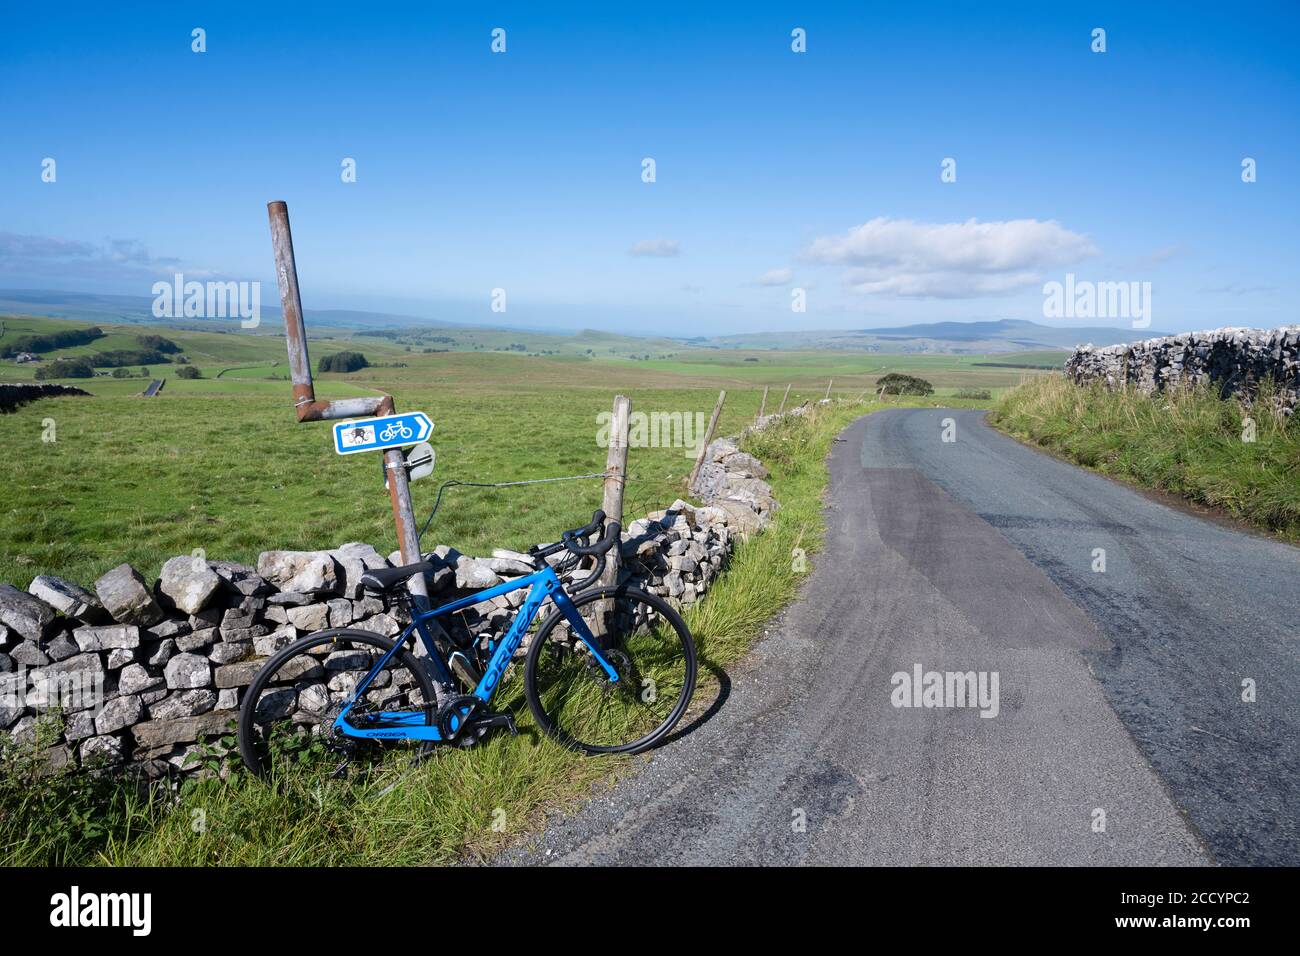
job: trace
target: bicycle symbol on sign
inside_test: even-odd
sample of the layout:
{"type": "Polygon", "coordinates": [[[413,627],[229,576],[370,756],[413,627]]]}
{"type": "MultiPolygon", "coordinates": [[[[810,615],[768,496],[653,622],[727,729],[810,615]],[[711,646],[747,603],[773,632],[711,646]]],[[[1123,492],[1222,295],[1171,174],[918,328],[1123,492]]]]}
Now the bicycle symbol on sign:
{"type": "Polygon", "coordinates": [[[414,431],[408,426],[400,422],[391,422],[379,433],[379,441],[384,442],[392,441],[397,438],[408,439],[414,437],[414,431]]]}

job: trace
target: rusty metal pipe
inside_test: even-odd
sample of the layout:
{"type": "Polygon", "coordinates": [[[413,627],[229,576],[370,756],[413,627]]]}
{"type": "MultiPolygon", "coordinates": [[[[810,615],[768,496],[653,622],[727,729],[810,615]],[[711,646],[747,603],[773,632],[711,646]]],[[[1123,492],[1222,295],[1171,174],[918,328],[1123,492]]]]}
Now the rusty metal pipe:
{"type": "Polygon", "coordinates": [[[393,411],[391,396],[384,395],[329,401],[314,401],[309,404],[298,406],[296,410],[300,422],[358,418],[389,414],[393,411]]]}
{"type": "MultiPolygon", "coordinates": [[[[295,410],[299,422],[365,417],[394,414],[395,406],[391,395],[318,402],[315,396],[291,232],[286,202],[274,201],[267,205],[285,328],[295,410]]],[[[384,453],[385,471],[399,547],[404,564],[421,560],[417,530],[404,458],[400,450],[390,449],[384,453]]],[[[418,605],[427,607],[428,597],[427,586],[423,575],[416,575],[408,580],[408,587],[418,605]]]]}
{"type": "Polygon", "coordinates": [[[320,406],[327,403],[317,403],[313,384],[291,232],[286,202],[274,201],[268,204],[268,210],[277,277],[285,329],[295,408],[299,421],[314,420],[320,414],[320,406]]]}

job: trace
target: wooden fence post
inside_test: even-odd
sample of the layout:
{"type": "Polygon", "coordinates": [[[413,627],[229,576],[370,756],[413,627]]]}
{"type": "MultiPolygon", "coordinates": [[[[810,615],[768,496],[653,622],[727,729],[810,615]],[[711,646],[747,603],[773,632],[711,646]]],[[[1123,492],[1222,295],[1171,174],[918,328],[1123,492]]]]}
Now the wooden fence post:
{"type": "Polygon", "coordinates": [[[758,419],[762,419],[765,415],[766,404],[768,399],[769,387],[765,386],[764,388],[758,415],[758,419]]]}
{"type": "MultiPolygon", "coordinates": [[[[602,509],[606,514],[606,520],[623,523],[623,501],[627,470],[629,423],[631,406],[630,399],[617,394],[614,399],[605,472],[602,509]]],[[[621,542],[616,542],[607,554],[605,570],[599,583],[603,586],[613,586],[617,584],[621,565],[621,542]]]]}
{"type": "Polygon", "coordinates": [[[833,379],[829,380],[824,398],[824,400],[830,400],[831,388],[833,383],[833,379]]]}
{"type": "Polygon", "coordinates": [[[692,494],[701,469],[726,397],[726,390],[721,390],[700,447],[695,464],[688,480],[687,489],[688,494],[692,494]]]}
{"type": "Polygon", "coordinates": [[[778,416],[782,414],[791,389],[792,383],[787,385],[777,413],[778,416]]]}

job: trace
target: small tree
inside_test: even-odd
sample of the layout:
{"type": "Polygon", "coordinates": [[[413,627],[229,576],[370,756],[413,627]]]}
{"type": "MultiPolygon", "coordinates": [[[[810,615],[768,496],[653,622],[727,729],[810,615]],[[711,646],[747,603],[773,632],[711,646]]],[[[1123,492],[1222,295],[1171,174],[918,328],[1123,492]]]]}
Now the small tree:
{"type": "Polygon", "coordinates": [[[162,336],[153,334],[143,334],[136,337],[137,344],[143,349],[157,351],[163,353],[180,353],[180,346],[173,341],[162,336]]]}
{"type": "Polygon", "coordinates": [[[884,376],[877,381],[876,386],[878,391],[883,390],[883,394],[929,396],[934,392],[932,384],[921,378],[899,373],[891,373],[884,376]]]}
{"type": "Polygon", "coordinates": [[[128,378],[132,376],[130,370],[124,367],[117,367],[119,368],[114,368],[111,374],[113,378],[128,378]]]}
{"type": "Polygon", "coordinates": [[[318,372],[338,372],[347,373],[368,367],[369,363],[363,354],[352,351],[345,351],[322,357],[318,364],[318,372]]]}
{"type": "Polygon", "coordinates": [[[37,370],[35,377],[39,380],[65,378],[90,378],[94,376],[95,372],[94,366],[88,358],[82,357],[56,359],[45,366],[37,370]]]}
{"type": "Polygon", "coordinates": [[[192,365],[187,365],[180,368],[176,371],[176,378],[191,380],[201,378],[201,374],[199,369],[192,365]]]}

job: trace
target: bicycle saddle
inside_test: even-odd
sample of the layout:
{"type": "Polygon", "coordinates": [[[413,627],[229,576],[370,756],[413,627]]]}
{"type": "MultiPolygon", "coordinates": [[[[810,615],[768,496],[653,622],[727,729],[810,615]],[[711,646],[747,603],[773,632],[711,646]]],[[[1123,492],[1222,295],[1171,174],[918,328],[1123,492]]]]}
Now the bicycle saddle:
{"type": "Polygon", "coordinates": [[[367,571],[360,577],[360,582],[364,588],[376,591],[389,591],[416,573],[429,572],[434,570],[433,563],[424,561],[403,566],[367,571]]]}

